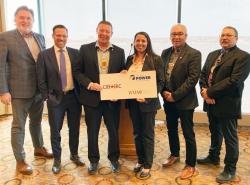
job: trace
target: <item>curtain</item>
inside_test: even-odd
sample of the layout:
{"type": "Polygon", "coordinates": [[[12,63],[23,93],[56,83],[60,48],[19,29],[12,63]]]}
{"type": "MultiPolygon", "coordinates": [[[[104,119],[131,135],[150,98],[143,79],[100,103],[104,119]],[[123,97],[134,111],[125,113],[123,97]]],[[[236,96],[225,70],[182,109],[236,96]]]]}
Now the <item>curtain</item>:
{"type": "Polygon", "coordinates": [[[5,24],[4,17],[4,0],[0,0],[0,32],[4,31],[5,29],[5,25],[4,22],[5,24]]]}
{"type": "MultiPolygon", "coordinates": [[[[0,32],[1,32],[5,31],[5,27],[4,12],[4,0],[0,0],[0,32]]],[[[1,103],[0,104],[0,115],[6,114],[10,114],[11,112],[11,106],[7,106],[1,103]]]]}

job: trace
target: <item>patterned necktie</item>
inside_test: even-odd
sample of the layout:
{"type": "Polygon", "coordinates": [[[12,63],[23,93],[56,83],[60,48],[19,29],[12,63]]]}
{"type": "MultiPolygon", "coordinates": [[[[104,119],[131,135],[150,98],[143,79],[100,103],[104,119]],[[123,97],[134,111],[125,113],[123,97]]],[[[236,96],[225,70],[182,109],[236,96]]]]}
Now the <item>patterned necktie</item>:
{"type": "Polygon", "coordinates": [[[60,72],[62,87],[63,90],[65,90],[67,84],[66,71],[66,67],[65,60],[64,51],[65,50],[61,49],[59,50],[60,54],[59,61],[60,59],[60,72]]]}
{"type": "Polygon", "coordinates": [[[209,87],[212,86],[213,73],[215,68],[216,68],[221,61],[222,58],[225,52],[225,51],[226,50],[222,49],[219,56],[217,58],[212,66],[210,70],[210,73],[208,77],[208,83],[209,87]]]}

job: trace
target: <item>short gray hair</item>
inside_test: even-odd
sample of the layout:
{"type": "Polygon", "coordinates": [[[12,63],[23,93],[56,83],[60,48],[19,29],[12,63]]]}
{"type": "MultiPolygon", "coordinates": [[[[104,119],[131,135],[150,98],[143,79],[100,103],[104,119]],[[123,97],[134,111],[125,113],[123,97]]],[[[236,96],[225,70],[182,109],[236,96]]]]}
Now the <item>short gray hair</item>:
{"type": "Polygon", "coordinates": [[[33,10],[29,8],[26,6],[21,6],[17,8],[14,15],[16,17],[19,12],[22,11],[26,11],[30,12],[33,18],[34,18],[34,14],[33,10]]]}
{"type": "Polygon", "coordinates": [[[230,29],[234,31],[236,37],[238,38],[238,32],[236,28],[231,26],[227,26],[222,29],[230,29]]]}

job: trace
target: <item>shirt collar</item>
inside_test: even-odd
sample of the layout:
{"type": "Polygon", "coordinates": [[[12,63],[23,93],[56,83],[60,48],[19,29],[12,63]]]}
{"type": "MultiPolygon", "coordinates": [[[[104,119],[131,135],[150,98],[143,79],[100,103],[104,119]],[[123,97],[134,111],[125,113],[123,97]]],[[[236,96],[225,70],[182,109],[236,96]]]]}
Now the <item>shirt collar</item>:
{"type": "MultiPolygon", "coordinates": [[[[145,58],[149,55],[146,53],[143,58],[143,61],[145,61],[145,58]]],[[[132,61],[134,61],[136,54],[133,54],[132,57],[132,61]]]]}
{"type": "MultiPolygon", "coordinates": [[[[105,51],[110,50],[108,49],[113,49],[114,45],[113,47],[113,44],[109,43],[109,45],[105,51]]],[[[102,50],[101,49],[99,46],[99,45],[98,41],[96,41],[95,48],[102,50]]]]}
{"type": "Polygon", "coordinates": [[[176,48],[176,50],[173,46],[172,48],[172,52],[174,52],[178,54],[179,52],[180,54],[183,49],[184,47],[185,49],[186,44],[180,47],[181,48],[176,48]]]}
{"type": "Polygon", "coordinates": [[[18,30],[17,30],[21,35],[23,38],[30,38],[34,36],[34,33],[32,31],[28,33],[23,33],[18,30]]]}
{"type": "Polygon", "coordinates": [[[62,49],[64,51],[68,51],[66,49],[66,45],[64,48],[60,48],[55,45],[54,44],[54,49],[57,53],[58,52],[62,49]]]}
{"type": "Polygon", "coordinates": [[[222,48],[220,52],[222,53],[226,53],[231,51],[232,50],[237,47],[236,45],[232,47],[227,49],[222,48]]]}

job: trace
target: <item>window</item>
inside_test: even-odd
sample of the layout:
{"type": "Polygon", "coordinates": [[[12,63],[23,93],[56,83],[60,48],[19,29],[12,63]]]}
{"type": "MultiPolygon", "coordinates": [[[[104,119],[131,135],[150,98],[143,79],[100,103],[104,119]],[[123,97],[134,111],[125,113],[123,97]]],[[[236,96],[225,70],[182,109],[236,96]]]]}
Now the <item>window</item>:
{"type": "MultiPolygon", "coordinates": [[[[192,3],[187,1],[183,1],[182,10],[182,20],[183,24],[187,25],[189,34],[188,41],[189,44],[202,52],[203,65],[209,52],[220,48],[219,41],[219,36],[223,27],[230,25],[235,27],[239,33],[239,39],[237,43],[237,46],[242,49],[249,52],[250,44],[250,31],[249,27],[250,23],[250,18],[248,15],[248,9],[250,6],[250,1],[246,0],[237,1],[231,0],[222,0],[218,1],[216,0],[204,1],[196,0],[192,0],[192,3]]],[[[242,113],[250,112],[250,107],[249,100],[247,100],[247,96],[250,92],[250,77],[245,81],[245,87],[243,92],[242,105],[242,113]]],[[[199,103],[200,105],[197,110],[202,110],[202,100],[199,95],[199,103]]]]}
{"type": "Polygon", "coordinates": [[[114,29],[113,41],[123,48],[124,48],[128,56],[133,38],[136,33],[140,31],[144,31],[148,33],[151,38],[154,51],[160,55],[163,49],[164,49],[170,45],[169,39],[169,32],[172,25],[176,23],[177,17],[177,1],[173,0],[168,1],[164,0],[156,0],[158,1],[150,0],[131,0],[123,1],[111,0],[107,0],[107,20],[111,21],[113,25],[114,29]]]}
{"type": "Polygon", "coordinates": [[[102,1],[98,0],[79,0],[75,1],[61,0],[54,0],[52,1],[48,0],[44,0],[42,4],[43,10],[42,15],[43,13],[43,21],[42,27],[43,25],[43,31],[46,38],[47,44],[47,48],[53,44],[52,36],[52,30],[53,26],[57,24],[61,24],[65,25],[68,29],[69,35],[68,45],[73,46],[71,47],[79,48],[81,44],[82,44],[96,40],[96,27],[98,22],[102,20],[102,1]]]}

